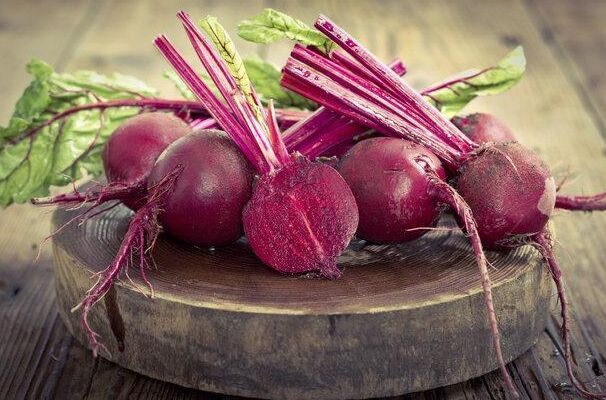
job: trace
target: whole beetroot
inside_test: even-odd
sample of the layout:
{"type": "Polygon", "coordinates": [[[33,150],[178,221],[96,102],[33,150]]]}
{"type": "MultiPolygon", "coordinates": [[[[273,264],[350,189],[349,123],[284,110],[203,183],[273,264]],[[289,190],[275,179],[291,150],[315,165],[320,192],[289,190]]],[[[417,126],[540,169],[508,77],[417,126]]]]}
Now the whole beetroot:
{"type": "MultiPolygon", "coordinates": [[[[479,144],[486,144],[492,142],[507,142],[516,141],[514,134],[505,124],[505,123],[493,115],[485,113],[477,113],[459,117],[455,117],[451,120],[462,132],[475,142],[479,144]]],[[[601,211],[606,210],[606,192],[602,192],[594,195],[584,195],[570,196],[558,194],[556,197],[555,208],[565,209],[573,211],[601,211]]]]}
{"type": "Polygon", "coordinates": [[[358,236],[369,241],[377,243],[398,243],[418,238],[426,232],[425,228],[433,227],[440,216],[440,209],[437,199],[432,195],[430,182],[424,168],[428,162],[440,178],[445,179],[445,171],[437,157],[425,148],[412,142],[396,138],[381,137],[363,140],[352,147],[339,162],[337,169],[351,188],[358,206],[359,214],[358,236]]]}
{"type": "Polygon", "coordinates": [[[160,112],[152,112],[139,115],[128,120],[117,128],[105,144],[102,156],[105,171],[108,181],[129,183],[146,180],[150,173],[159,155],[174,141],[191,133],[191,128],[184,121],[172,114],[160,112]]]}
{"type": "Polygon", "coordinates": [[[520,242],[519,240],[542,231],[550,217],[555,205],[556,191],[555,182],[547,167],[537,155],[516,142],[496,143],[479,149],[460,169],[457,179],[457,189],[470,206],[476,219],[483,245],[494,249],[510,247],[520,242]]]}
{"type": "Polygon", "coordinates": [[[203,246],[214,246],[230,244],[242,236],[242,209],[250,198],[252,190],[253,172],[249,163],[233,142],[224,132],[213,130],[203,130],[195,132],[172,143],[159,157],[152,170],[148,180],[148,187],[154,187],[181,164],[182,170],[163,206],[159,216],[159,220],[164,229],[173,236],[188,243],[203,246]]]}

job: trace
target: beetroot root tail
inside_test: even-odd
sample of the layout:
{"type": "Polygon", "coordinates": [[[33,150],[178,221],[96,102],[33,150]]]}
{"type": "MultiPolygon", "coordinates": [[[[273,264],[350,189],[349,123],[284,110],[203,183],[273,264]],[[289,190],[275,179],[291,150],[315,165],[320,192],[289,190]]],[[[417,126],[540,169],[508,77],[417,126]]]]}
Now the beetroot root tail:
{"type": "Polygon", "coordinates": [[[606,399],[606,392],[598,392],[594,393],[586,390],[574,374],[569,326],[569,322],[568,305],[565,293],[561,271],[553,251],[553,244],[549,230],[545,229],[544,231],[534,236],[534,246],[541,254],[544,258],[546,262],[556,287],[561,309],[560,310],[562,321],[561,333],[564,347],[564,358],[568,377],[576,390],[584,397],[590,399],[606,399]]]}
{"type": "Polygon", "coordinates": [[[555,206],[557,208],[575,211],[602,211],[606,210],[606,192],[589,196],[567,196],[557,195],[555,206]]]}
{"type": "Polygon", "coordinates": [[[76,189],[71,193],[62,194],[55,196],[40,198],[35,198],[31,199],[31,203],[35,205],[75,205],[85,203],[93,203],[93,207],[107,201],[118,200],[135,199],[143,193],[145,193],[145,183],[141,182],[130,185],[118,182],[105,185],[96,184],[83,192],[81,192],[76,189]]]}
{"type": "Polygon", "coordinates": [[[466,231],[473,249],[478,267],[480,272],[488,320],[493,342],[497,362],[504,381],[512,397],[516,399],[520,398],[518,391],[507,369],[502,353],[500,336],[492,293],[492,284],[489,276],[488,265],[477,229],[477,225],[470,208],[465,201],[449,184],[445,182],[432,170],[426,167],[431,185],[431,193],[438,201],[447,205],[455,212],[466,231]]]}
{"type": "Polygon", "coordinates": [[[110,289],[122,271],[127,271],[131,262],[133,253],[139,254],[139,268],[141,277],[152,293],[154,292],[145,272],[145,268],[148,264],[144,255],[149,252],[161,230],[158,220],[163,204],[170,193],[182,169],[179,167],[166,176],[156,185],[149,190],[146,203],[134,214],[114,260],[107,268],[99,273],[99,278],[95,285],[89,289],[81,302],[71,310],[74,312],[81,309],[81,324],[87,336],[93,355],[97,356],[100,349],[107,351],[106,347],[99,341],[100,337],[91,327],[88,318],[91,309],[110,289]]]}

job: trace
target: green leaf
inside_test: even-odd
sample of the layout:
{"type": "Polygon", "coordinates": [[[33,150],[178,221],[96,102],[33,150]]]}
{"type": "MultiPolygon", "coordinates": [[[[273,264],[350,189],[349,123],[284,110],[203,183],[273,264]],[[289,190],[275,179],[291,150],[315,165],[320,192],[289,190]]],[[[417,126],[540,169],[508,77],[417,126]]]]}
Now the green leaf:
{"type": "Polygon", "coordinates": [[[497,65],[482,70],[463,73],[440,84],[435,85],[431,88],[422,91],[423,95],[444,114],[450,118],[460,111],[471,101],[479,96],[496,95],[509,89],[519,81],[525,72],[526,64],[523,48],[519,46],[509,53],[497,65]]]}
{"type": "Polygon", "coordinates": [[[222,25],[218,22],[216,17],[211,16],[207,16],[199,22],[200,27],[205,31],[215,46],[221,57],[225,62],[238,87],[244,96],[246,100],[255,112],[257,118],[263,125],[265,122],[258,105],[253,94],[253,88],[242,59],[236,49],[235,45],[227,32],[222,25]]]}
{"type": "Polygon", "coordinates": [[[320,32],[304,23],[300,20],[273,9],[267,8],[258,15],[252,18],[241,21],[238,25],[238,35],[244,39],[252,42],[265,44],[272,43],[284,38],[292,40],[304,45],[311,45],[322,49],[327,53],[333,49],[334,43],[320,32]]]}
{"type": "MultiPolygon", "coordinates": [[[[281,74],[278,68],[269,62],[264,61],[257,57],[245,58],[243,62],[250,80],[254,86],[261,101],[264,105],[268,105],[269,101],[273,99],[276,108],[294,108],[312,110],[318,108],[317,104],[291,91],[284,88],[280,85],[281,74]]],[[[192,100],[197,100],[190,90],[177,74],[172,71],[165,71],[164,76],[172,81],[177,89],[185,99],[192,100]]],[[[217,94],[217,90],[208,74],[205,73],[200,75],[201,79],[217,94]]]]}
{"type": "MultiPolygon", "coordinates": [[[[173,83],[183,98],[187,100],[198,101],[197,97],[193,93],[189,88],[183,81],[177,73],[172,70],[168,70],[163,73],[163,76],[173,82],[173,83]]],[[[209,75],[205,73],[198,74],[206,85],[212,90],[215,95],[220,96],[218,90],[209,75]]]]}
{"type": "Polygon", "coordinates": [[[244,64],[249,75],[263,103],[267,105],[272,98],[274,101],[274,105],[279,108],[295,108],[312,110],[317,108],[317,104],[293,92],[282,87],[280,83],[281,76],[281,72],[276,66],[257,57],[244,59],[244,64]]]}
{"type": "Polygon", "coordinates": [[[128,107],[82,110],[50,123],[51,119],[66,110],[96,102],[134,98],[146,98],[155,96],[157,92],[138,79],[118,74],[106,76],[90,71],[79,71],[72,74],[56,74],[49,65],[39,60],[32,60],[26,70],[34,77],[16,104],[14,113],[6,127],[0,127],[0,205],[4,207],[14,202],[24,202],[35,196],[48,195],[50,185],[64,185],[80,177],[83,171],[96,177],[102,173],[101,150],[104,143],[116,127],[127,119],[139,113],[141,108],[128,107]]]}

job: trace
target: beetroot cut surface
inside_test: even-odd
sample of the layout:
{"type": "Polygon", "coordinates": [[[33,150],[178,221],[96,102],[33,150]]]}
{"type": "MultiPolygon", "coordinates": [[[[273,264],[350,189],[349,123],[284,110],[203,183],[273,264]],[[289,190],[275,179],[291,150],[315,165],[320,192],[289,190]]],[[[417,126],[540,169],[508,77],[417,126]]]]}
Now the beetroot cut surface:
{"type": "Polygon", "coordinates": [[[328,278],[336,278],[341,274],[336,265],[337,256],[345,249],[356,230],[358,222],[358,212],[354,196],[345,181],[332,167],[299,159],[281,169],[274,174],[268,174],[261,177],[250,201],[245,208],[243,215],[245,233],[254,252],[264,263],[281,272],[293,274],[315,271],[328,278]]]}

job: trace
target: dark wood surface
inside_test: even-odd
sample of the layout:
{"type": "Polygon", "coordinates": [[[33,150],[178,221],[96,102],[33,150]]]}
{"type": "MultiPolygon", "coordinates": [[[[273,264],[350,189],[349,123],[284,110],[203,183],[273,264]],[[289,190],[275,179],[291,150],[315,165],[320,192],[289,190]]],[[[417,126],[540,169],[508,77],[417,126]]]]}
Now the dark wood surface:
{"type": "MultiPolygon", "coordinates": [[[[171,85],[160,77],[166,66],[150,45],[152,36],[166,31],[180,45],[186,43],[172,15],[180,7],[199,14],[214,13],[228,26],[266,6],[282,8],[310,22],[320,11],[342,23],[385,60],[398,56],[405,59],[410,69],[409,82],[419,87],[464,69],[486,65],[501,57],[509,48],[521,42],[526,48],[529,64],[525,79],[506,95],[476,101],[470,109],[494,112],[508,122],[522,142],[539,151],[558,177],[572,170],[574,179],[562,190],[568,193],[589,193],[606,189],[605,128],[606,79],[603,72],[606,37],[606,3],[600,0],[568,1],[530,0],[507,1],[335,1],[321,0],[310,2],[266,1],[131,2],[121,1],[1,1],[0,6],[0,46],[2,53],[0,88],[0,120],[6,121],[16,99],[28,80],[22,68],[30,57],[44,58],[61,70],[89,68],[105,72],[118,71],[135,75],[172,94],[171,85]]],[[[23,205],[0,211],[0,398],[149,398],[216,399],[225,397],[188,389],[147,378],[100,359],[94,360],[87,351],[72,339],[58,316],[48,244],[43,248],[39,262],[33,262],[41,239],[49,232],[50,210],[23,205]]],[[[559,214],[553,219],[560,243],[559,253],[575,315],[573,327],[575,357],[581,379],[605,390],[606,318],[606,245],[606,215],[559,214]]],[[[550,399],[576,399],[566,383],[558,336],[557,306],[553,303],[553,318],[536,346],[508,366],[525,398],[550,399]]],[[[498,372],[460,384],[406,396],[412,399],[500,399],[506,397],[498,372]]],[[[242,53],[249,54],[256,52],[278,62],[284,59],[290,47],[285,42],[268,50],[239,42],[242,53]]]]}
{"type": "MultiPolygon", "coordinates": [[[[151,377],[203,390],[280,400],[372,398],[416,392],[468,380],[497,369],[486,316],[481,282],[477,279],[478,271],[467,237],[457,228],[453,218],[444,216],[439,228],[412,242],[399,245],[375,245],[355,240],[337,260],[344,276],[333,282],[308,275],[292,277],[278,275],[255,258],[245,240],[217,249],[196,248],[162,234],[153,251],[155,267],[146,273],[154,290],[153,298],[135,267],[130,269],[130,279],[119,282],[91,312],[88,320],[103,342],[102,356],[126,368],[151,377]]],[[[505,360],[514,360],[534,345],[544,330],[550,304],[552,283],[540,256],[528,246],[509,252],[488,252],[497,316],[503,339],[502,347],[505,360]]],[[[97,279],[93,274],[101,272],[111,264],[133,213],[122,205],[93,220],[67,226],[53,237],[53,259],[59,312],[69,331],[83,344],[89,344],[78,313],[69,312],[97,279]]],[[[54,212],[52,227],[57,229],[77,217],[84,209],[54,212]]]]}

